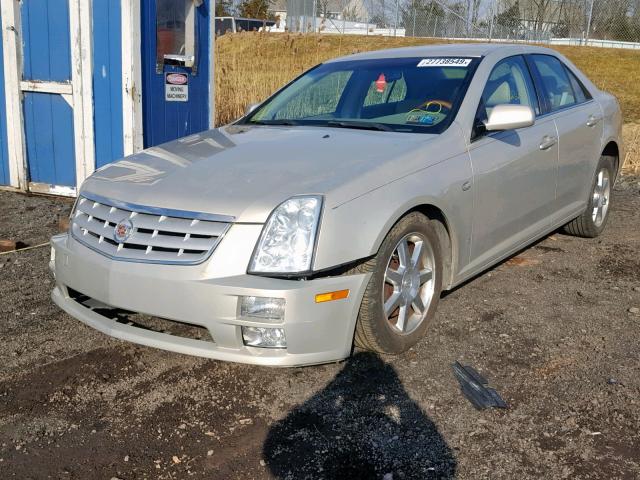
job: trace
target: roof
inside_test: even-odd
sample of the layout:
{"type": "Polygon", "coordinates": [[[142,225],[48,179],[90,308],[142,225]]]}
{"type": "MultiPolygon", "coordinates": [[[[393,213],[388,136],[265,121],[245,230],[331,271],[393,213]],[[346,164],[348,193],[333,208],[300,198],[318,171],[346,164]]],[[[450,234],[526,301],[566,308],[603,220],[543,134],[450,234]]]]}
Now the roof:
{"type": "Polygon", "coordinates": [[[485,56],[493,52],[500,51],[516,53],[522,53],[526,51],[537,51],[554,52],[545,48],[519,44],[491,43],[456,43],[454,44],[433,44],[421,46],[406,47],[365,52],[337,58],[331,60],[328,62],[347,60],[374,59],[412,57],[443,56],[454,56],[477,57],[485,56]]]}

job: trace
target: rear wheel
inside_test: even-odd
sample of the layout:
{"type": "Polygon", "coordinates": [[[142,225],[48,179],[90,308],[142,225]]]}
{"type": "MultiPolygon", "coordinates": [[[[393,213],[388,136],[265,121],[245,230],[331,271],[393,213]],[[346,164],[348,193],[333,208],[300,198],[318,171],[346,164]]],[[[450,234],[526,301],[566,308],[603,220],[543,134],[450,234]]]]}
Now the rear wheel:
{"type": "Polygon", "coordinates": [[[376,256],[371,262],[373,273],[364,295],[357,322],[355,336],[355,346],[380,353],[397,354],[407,350],[421,339],[427,330],[429,322],[434,316],[441,290],[442,270],[441,252],[437,234],[429,219],[420,213],[412,212],[400,220],[392,229],[383,242],[376,256]]]}
{"type": "Polygon", "coordinates": [[[599,236],[605,228],[610,208],[614,174],[614,169],[612,157],[602,156],[599,162],[593,182],[588,205],[585,211],[581,215],[564,226],[563,230],[567,233],[576,236],[591,238],[599,236]]]}

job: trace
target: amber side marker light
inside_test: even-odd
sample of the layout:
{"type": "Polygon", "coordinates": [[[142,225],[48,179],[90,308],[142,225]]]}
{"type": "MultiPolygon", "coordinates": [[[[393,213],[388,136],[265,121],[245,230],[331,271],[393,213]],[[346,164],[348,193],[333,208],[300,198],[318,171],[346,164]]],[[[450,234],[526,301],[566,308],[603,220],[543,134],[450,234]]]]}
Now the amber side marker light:
{"type": "Polygon", "coordinates": [[[349,295],[349,289],[344,289],[346,290],[342,290],[318,294],[315,297],[315,303],[321,303],[326,302],[343,299],[347,298],[349,295]]]}

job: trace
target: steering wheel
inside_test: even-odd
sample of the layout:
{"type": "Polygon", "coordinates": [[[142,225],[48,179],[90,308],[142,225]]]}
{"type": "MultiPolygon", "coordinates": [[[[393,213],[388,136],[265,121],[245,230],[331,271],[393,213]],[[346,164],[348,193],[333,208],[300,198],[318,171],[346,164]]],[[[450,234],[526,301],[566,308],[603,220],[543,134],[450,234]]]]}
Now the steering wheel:
{"type": "Polygon", "coordinates": [[[437,99],[431,99],[426,101],[417,108],[430,113],[441,113],[445,114],[452,110],[452,106],[451,102],[445,100],[437,99]],[[435,104],[436,108],[432,108],[435,104]]]}

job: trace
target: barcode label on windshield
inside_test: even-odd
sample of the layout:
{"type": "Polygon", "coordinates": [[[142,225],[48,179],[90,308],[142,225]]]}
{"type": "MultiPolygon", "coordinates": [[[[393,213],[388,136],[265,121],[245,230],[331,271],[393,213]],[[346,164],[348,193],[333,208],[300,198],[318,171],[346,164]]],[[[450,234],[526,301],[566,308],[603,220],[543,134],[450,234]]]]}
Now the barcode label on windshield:
{"type": "Polygon", "coordinates": [[[418,63],[417,67],[444,67],[442,66],[451,67],[467,67],[471,63],[472,59],[470,58],[425,58],[418,63]]]}

